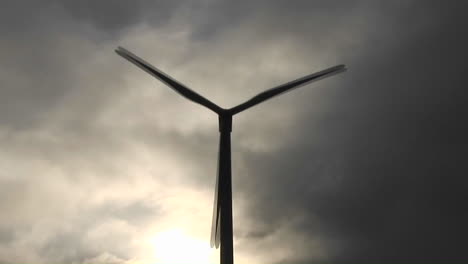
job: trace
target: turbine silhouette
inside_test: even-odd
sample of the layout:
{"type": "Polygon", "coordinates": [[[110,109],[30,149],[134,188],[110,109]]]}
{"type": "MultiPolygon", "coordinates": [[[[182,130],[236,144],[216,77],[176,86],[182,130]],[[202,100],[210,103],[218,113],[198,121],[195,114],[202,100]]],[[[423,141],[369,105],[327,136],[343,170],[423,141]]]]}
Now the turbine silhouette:
{"type": "Polygon", "coordinates": [[[217,249],[221,244],[220,261],[221,264],[233,264],[233,237],[232,214],[231,161],[231,149],[230,134],[232,130],[232,116],[273,97],[299,87],[324,78],[346,71],[345,65],[338,65],[297,79],[262,92],[245,102],[229,109],[222,108],[177,81],[150,64],[124,48],[118,47],[115,52],[148,73],[152,75],[186,98],[194,102],[204,106],[218,114],[220,138],[218,157],[218,168],[215,191],[211,235],[211,247],[215,246],[217,249]]]}

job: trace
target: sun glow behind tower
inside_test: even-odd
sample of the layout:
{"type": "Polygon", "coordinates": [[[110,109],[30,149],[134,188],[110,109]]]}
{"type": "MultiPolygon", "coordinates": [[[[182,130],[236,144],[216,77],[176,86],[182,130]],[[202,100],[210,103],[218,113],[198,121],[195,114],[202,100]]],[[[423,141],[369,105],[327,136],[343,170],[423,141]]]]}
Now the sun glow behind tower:
{"type": "Polygon", "coordinates": [[[210,247],[206,241],[193,237],[189,235],[181,229],[169,229],[156,234],[150,241],[150,242],[154,248],[154,264],[178,264],[182,263],[201,264],[212,264],[216,263],[216,251],[210,247]]]}

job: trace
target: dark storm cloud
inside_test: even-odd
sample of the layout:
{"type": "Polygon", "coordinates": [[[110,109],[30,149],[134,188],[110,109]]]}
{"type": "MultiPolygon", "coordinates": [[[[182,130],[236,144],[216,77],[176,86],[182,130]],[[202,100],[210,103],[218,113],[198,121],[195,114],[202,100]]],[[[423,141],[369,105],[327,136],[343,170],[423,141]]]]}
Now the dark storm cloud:
{"type": "Polygon", "coordinates": [[[463,161],[466,154],[465,126],[460,118],[467,115],[465,63],[467,38],[461,31],[464,26],[463,12],[457,5],[439,5],[426,2],[414,2],[402,8],[376,9],[385,17],[384,24],[371,25],[376,29],[361,51],[350,61],[345,61],[350,70],[333,92],[334,103],[329,112],[322,116],[306,113],[297,125],[290,129],[296,139],[274,153],[244,153],[242,160],[248,164],[249,176],[241,181],[242,189],[247,189],[251,199],[257,202],[252,204],[252,216],[269,224],[265,237],[283,222],[296,216],[304,217],[295,228],[301,232],[307,232],[310,237],[320,237],[327,246],[329,256],[325,258],[291,259],[286,263],[309,263],[314,260],[330,263],[393,263],[397,262],[436,263],[466,259],[463,248],[463,239],[468,231],[464,224],[468,219],[468,212],[461,207],[467,199],[466,188],[468,182],[464,176],[467,167],[463,161]]]}

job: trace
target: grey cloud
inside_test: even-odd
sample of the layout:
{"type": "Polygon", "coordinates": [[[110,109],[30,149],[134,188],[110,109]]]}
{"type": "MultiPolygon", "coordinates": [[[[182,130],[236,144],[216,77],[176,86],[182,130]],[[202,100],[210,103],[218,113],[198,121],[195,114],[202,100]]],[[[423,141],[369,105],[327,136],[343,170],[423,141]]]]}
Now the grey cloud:
{"type": "Polygon", "coordinates": [[[144,22],[149,21],[154,25],[160,25],[166,23],[178,6],[185,3],[184,1],[150,1],[140,0],[138,1],[101,1],[97,2],[91,1],[59,1],[58,4],[62,6],[67,13],[74,19],[92,24],[101,31],[113,33],[113,31],[119,31],[127,28],[130,26],[144,22]]]}
{"type": "Polygon", "coordinates": [[[107,37],[111,34],[115,34],[122,30],[139,23],[150,20],[153,24],[165,23],[172,14],[183,1],[147,1],[143,0],[129,2],[127,1],[101,1],[97,2],[89,1],[63,1],[49,0],[40,2],[28,1],[8,1],[2,10],[2,20],[5,22],[1,28],[7,32],[8,29],[19,32],[33,28],[40,31],[43,29],[37,27],[37,22],[47,23],[45,25],[51,26],[58,23],[77,24],[81,23],[90,25],[98,29],[107,37]]]}

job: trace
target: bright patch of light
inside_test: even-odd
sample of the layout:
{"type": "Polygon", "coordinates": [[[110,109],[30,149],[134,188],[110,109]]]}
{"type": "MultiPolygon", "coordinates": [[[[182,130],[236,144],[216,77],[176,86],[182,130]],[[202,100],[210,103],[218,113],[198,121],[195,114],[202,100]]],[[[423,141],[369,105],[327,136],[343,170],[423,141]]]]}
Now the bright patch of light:
{"type": "Polygon", "coordinates": [[[214,263],[214,250],[210,248],[209,241],[198,240],[185,234],[182,230],[176,229],[171,229],[173,230],[164,231],[157,234],[151,241],[154,248],[154,252],[155,264],[209,264],[214,263]]]}

